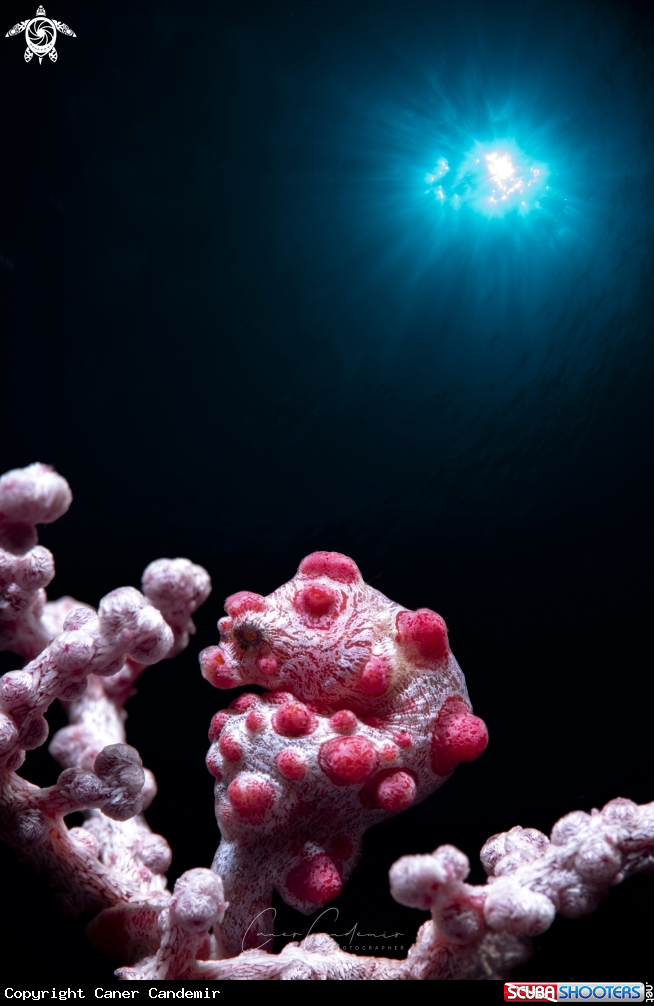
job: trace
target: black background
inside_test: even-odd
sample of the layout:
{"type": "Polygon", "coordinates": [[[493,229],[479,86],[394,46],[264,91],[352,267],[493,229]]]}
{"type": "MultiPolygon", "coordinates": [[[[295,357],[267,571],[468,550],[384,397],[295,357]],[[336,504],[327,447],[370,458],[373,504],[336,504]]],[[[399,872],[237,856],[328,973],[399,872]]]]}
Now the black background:
{"type": "MultiPolygon", "coordinates": [[[[58,563],[51,597],[67,593],[93,603],[115,586],[138,583],[145,564],[160,555],[185,555],[207,567],[215,584],[188,653],[147,673],[129,707],[128,738],[157,776],[160,791],[147,819],[173,846],[172,881],[187,868],[210,864],[217,841],[210,777],[203,766],[209,718],[228,701],[199,677],[197,651],[213,642],[224,596],[245,587],[266,594],[292,576],[302,556],[320,547],[353,555],[367,581],[406,607],[429,606],[443,613],[476,710],[489,723],[490,747],[476,764],[461,766],[439,794],[366,835],[363,858],[325,929],[401,933],[406,948],[426,915],[395,905],[388,892],[387,869],[398,856],[452,842],[470,855],[473,881],[483,880],[476,856],[486,837],[518,823],[547,831],[564,812],[601,805],[618,794],[642,803],[651,800],[651,735],[652,270],[653,22],[648,3],[488,4],[457,14],[434,3],[176,2],[85,4],[69,0],[45,12],[71,25],[78,37],[58,39],[59,62],[23,63],[24,40],[2,38],[3,151],[0,223],[3,429],[0,470],[48,461],[70,480],[75,499],[69,514],[41,534],[58,563]],[[370,211],[365,178],[393,135],[371,95],[418,92],[411,114],[429,128],[410,45],[424,56],[426,37],[438,63],[451,59],[448,85],[456,94],[471,49],[500,90],[550,58],[578,133],[566,136],[569,160],[586,163],[586,193],[577,182],[574,238],[589,256],[583,270],[549,231],[539,239],[565,275],[545,271],[542,283],[568,283],[565,321],[538,328],[539,351],[515,349],[530,327],[503,323],[514,296],[505,286],[472,328],[463,321],[472,276],[449,272],[450,311],[428,307],[438,265],[415,265],[426,241],[390,260],[387,246],[408,228],[400,210],[387,226],[370,211]],[[591,202],[594,166],[584,147],[597,134],[611,152],[610,130],[629,111],[634,129],[596,189],[604,209],[591,202]],[[506,356],[484,356],[494,337],[506,356]],[[369,115],[352,142],[362,107],[369,115]]],[[[521,978],[643,981],[651,957],[652,879],[641,875],[614,891],[593,918],[554,922],[521,978]]],[[[15,983],[83,980],[108,983],[114,965],[84,945],[82,923],[63,922],[47,887],[3,850],[3,973],[15,983]]],[[[58,769],[43,750],[30,754],[24,774],[43,785],[55,780],[58,769]]],[[[279,929],[305,933],[310,921],[280,905],[279,929]]],[[[2,7],[3,32],[33,13],[13,0],[2,7]]],[[[401,200],[389,181],[376,212],[401,200]]],[[[550,136],[570,128],[552,113],[550,136]]],[[[0,669],[15,668],[17,659],[3,653],[0,669]]]]}

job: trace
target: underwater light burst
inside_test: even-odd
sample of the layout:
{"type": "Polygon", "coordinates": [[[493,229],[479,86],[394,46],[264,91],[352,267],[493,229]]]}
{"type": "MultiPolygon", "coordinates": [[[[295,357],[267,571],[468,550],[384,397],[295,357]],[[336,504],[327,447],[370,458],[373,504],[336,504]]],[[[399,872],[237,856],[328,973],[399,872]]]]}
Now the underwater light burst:
{"type": "Polygon", "coordinates": [[[447,159],[440,157],[434,170],[424,178],[429,187],[426,192],[432,193],[440,204],[458,210],[466,205],[477,212],[489,217],[503,217],[512,210],[522,215],[542,208],[541,201],[550,189],[547,183],[549,169],[547,165],[529,158],[512,139],[483,143],[477,143],[463,158],[446,191],[442,179],[450,171],[447,159]]]}

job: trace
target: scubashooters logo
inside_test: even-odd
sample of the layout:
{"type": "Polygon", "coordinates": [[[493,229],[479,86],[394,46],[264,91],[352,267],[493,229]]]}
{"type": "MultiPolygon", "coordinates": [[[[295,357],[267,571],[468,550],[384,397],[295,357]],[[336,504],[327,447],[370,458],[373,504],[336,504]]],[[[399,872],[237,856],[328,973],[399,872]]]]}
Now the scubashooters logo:
{"type": "Polygon", "coordinates": [[[27,47],[24,56],[25,62],[30,62],[35,54],[39,57],[39,64],[46,54],[53,63],[57,61],[58,55],[55,45],[58,30],[61,34],[76,37],[75,33],[64,23],[46,17],[44,7],[39,5],[35,17],[17,24],[7,32],[5,37],[20,35],[24,30],[27,47]]]}
{"type": "Polygon", "coordinates": [[[573,982],[559,983],[505,982],[504,987],[504,1000],[508,1002],[528,1001],[537,1002],[556,1002],[565,1001],[577,1003],[581,1001],[597,1002],[607,1000],[616,1000],[643,1001],[645,997],[645,988],[643,983],[587,983],[573,982]]]}

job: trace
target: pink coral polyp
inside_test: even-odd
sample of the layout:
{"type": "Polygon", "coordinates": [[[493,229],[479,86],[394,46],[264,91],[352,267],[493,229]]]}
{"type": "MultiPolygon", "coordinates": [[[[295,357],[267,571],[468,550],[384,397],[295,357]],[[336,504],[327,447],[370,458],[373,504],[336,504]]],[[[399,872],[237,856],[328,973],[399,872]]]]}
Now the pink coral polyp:
{"type": "Polygon", "coordinates": [[[319,764],[324,773],[337,785],[352,785],[363,781],[371,775],[378,765],[379,757],[372,742],[364,737],[339,737],[330,740],[323,744],[319,752],[319,764]]]}
{"type": "Polygon", "coordinates": [[[271,784],[264,780],[242,773],[231,782],[227,790],[230,803],[241,820],[252,825],[259,825],[263,823],[268,812],[275,802],[275,789],[271,784]]]}
{"type": "Polygon", "coordinates": [[[341,877],[335,863],[325,854],[318,854],[308,861],[297,865],[289,874],[287,878],[287,887],[299,899],[320,906],[334,899],[341,893],[342,887],[341,877]]]}
{"type": "Polygon", "coordinates": [[[317,728],[317,719],[307,706],[300,702],[294,701],[283,704],[272,717],[272,725],[276,733],[286,737],[299,737],[311,734],[317,728]]]}
{"type": "Polygon", "coordinates": [[[432,769],[439,775],[448,775],[459,763],[473,761],[483,752],[488,742],[488,732],[485,722],[472,714],[465,703],[451,696],[444,704],[437,719],[432,737],[431,752],[432,769]]]}

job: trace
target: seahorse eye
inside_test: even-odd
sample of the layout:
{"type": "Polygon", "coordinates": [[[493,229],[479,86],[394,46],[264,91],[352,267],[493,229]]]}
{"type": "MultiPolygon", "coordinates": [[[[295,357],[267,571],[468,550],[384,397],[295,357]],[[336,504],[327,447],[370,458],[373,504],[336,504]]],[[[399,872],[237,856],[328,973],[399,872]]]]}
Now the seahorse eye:
{"type": "Polygon", "coordinates": [[[253,650],[259,648],[264,641],[264,636],[259,628],[251,624],[246,623],[242,625],[234,628],[233,636],[238,645],[244,650],[253,650]]]}

